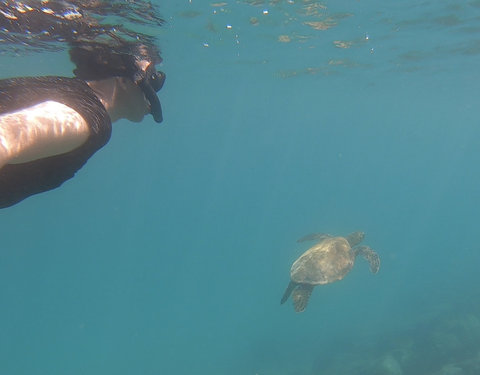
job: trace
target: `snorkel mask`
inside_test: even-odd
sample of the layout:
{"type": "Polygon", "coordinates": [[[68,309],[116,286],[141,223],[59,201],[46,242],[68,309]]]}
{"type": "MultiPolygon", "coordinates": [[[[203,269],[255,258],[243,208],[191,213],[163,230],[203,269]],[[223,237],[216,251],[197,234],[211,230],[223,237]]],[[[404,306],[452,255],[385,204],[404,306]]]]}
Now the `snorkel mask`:
{"type": "Polygon", "coordinates": [[[69,52],[71,60],[76,66],[74,73],[76,77],[85,80],[99,80],[117,76],[129,78],[142,90],[150,106],[150,111],[155,121],[159,123],[163,120],[162,108],[157,93],[163,86],[166,78],[165,73],[156,70],[155,65],[161,62],[162,60],[158,52],[152,47],[148,47],[143,44],[131,43],[126,42],[117,46],[113,46],[97,42],[79,42],[77,43],[72,43],[69,52]]]}

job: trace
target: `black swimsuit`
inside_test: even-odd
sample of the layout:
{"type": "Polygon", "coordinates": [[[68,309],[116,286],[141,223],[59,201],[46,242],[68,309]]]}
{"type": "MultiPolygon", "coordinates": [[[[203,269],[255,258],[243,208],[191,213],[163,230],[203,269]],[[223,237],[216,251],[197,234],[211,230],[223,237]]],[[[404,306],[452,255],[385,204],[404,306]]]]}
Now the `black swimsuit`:
{"type": "Polygon", "coordinates": [[[111,134],[111,121],[104,107],[93,91],[84,81],[74,78],[52,77],[31,77],[0,80],[0,115],[21,110],[48,101],[53,101],[64,104],[79,113],[86,121],[90,130],[90,134],[87,140],[80,146],[69,152],[20,164],[8,164],[0,169],[0,208],[4,208],[17,203],[29,196],[59,187],[65,181],[73,177],[76,172],[80,169],[93,154],[107,143],[111,134]]]}

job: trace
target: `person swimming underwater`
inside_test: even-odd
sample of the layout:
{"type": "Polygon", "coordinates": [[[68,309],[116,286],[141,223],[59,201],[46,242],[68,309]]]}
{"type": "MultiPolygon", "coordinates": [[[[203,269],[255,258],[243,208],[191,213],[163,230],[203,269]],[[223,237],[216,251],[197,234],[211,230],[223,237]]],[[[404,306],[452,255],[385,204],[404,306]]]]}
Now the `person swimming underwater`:
{"type": "MultiPolygon", "coordinates": [[[[0,208],[9,207],[32,195],[56,188],[75,175],[91,156],[108,142],[112,129],[111,123],[124,118],[139,123],[149,112],[157,123],[163,120],[162,109],[157,94],[164,84],[165,74],[156,70],[154,66],[161,62],[160,56],[150,39],[138,37],[133,41],[126,40],[113,33],[113,29],[99,24],[81,8],[81,2],[49,1],[39,1],[30,3],[12,2],[3,3],[2,6],[9,5],[9,9],[0,9],[0,26],[16,38],[35,35],[36,29],[50,30],[49,40],[63,40],[68,43],[70,59],[76,66],[73,78],[52,76],[38,77],[22,77],[0,80],[0,208]],[[97,41],[99,36],[107,36],[108,41],[97,41]],[[84,30],[82,37],[78,32],[73,30],[84,30]],[[49,21],[52,27],[45,27],[49,21]]],[[[45,42],[45,34],[39,30],[38,34],[45,42]]]]}

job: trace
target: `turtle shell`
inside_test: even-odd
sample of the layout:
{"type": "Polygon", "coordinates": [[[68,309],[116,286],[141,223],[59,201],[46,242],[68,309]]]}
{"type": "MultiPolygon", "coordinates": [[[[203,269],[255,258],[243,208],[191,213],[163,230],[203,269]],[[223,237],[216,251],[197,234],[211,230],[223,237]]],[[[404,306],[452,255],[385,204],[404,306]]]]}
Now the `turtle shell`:
{"type": "Polygon", "coordinates": [[[297,283],[316,285],[329,283],[343,279],[346,274],[351,270],[354,264],[355,256],[348,241],[342,237],[332,237],[323,240],[313,246],[300,256],[293,264],[290,272],[291,280],[297,283]]]}

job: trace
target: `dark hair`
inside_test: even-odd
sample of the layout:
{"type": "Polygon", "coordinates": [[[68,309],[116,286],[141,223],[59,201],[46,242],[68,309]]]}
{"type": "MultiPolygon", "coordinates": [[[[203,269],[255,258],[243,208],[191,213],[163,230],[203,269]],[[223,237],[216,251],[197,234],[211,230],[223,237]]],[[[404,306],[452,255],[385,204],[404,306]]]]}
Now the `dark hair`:
{"type": "Polygon", "coordinates": [[[154,48],[138,43],[125,42],[119,45],[113,45],[95,42],[79,42],[72,43],[69,52],[71,61],[75,64],[74,74],[79,78],[86,80],[96,80],[116,76],[120,76],[132,78],[138,70],[138,61],[145,61],[154,65],[159,64],[162,60],[159,54],[154,48]]]}

